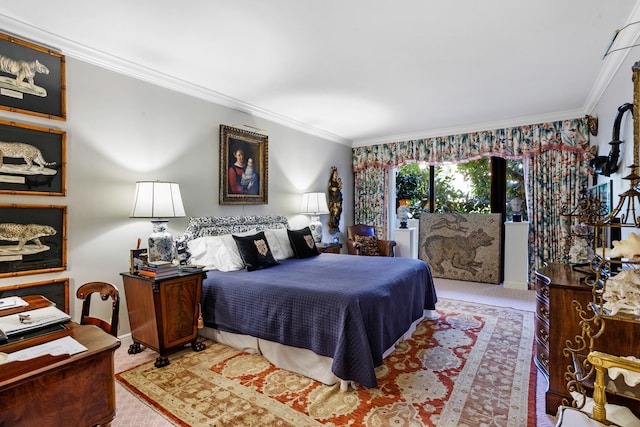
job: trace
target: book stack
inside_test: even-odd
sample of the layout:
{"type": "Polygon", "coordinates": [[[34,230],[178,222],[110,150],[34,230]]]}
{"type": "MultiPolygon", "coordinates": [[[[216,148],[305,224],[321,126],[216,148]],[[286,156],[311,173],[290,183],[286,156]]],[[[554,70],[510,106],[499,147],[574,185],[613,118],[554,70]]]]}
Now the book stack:
{"type": "Polygon", "coordinates": [[[150,277],[158,279],[171,277],[177,275],[179,272],[179,266],[167,261],[156,261],[154,262],[148,262],[148,264],[144,265],[139,268],[138,274],[143,276],[150,277]]]}

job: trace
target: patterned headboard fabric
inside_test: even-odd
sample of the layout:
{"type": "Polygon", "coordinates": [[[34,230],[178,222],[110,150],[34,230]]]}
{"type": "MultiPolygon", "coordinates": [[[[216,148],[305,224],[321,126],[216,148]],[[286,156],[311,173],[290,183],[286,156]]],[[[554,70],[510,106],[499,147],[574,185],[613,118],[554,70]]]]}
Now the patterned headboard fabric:
{"type": "Polygon", "coordinates": [[[286,217],[277,215],[255,215],[251,216],[232,216],[210,217],[191,217],[185,232],[176,238],[176,245],[178,253],[178,258],[181,264],[185,264],[189,257],[187,250],[187,242],[200,237],[209,236],[217,236],[227,234],[238,233],[254,229],[258,231],[269,229],[288,229],[288,221],[286,217]]]}

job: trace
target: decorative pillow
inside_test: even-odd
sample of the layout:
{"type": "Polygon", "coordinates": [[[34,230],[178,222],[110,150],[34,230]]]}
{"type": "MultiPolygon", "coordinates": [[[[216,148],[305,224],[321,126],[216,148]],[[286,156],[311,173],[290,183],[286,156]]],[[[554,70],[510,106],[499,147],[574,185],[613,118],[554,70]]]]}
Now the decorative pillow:
{"type": "Polygon", "coordinates": [[[355,235],[355,241],[361,243],[361,251],[362,255],[371,256],[378,256],[380,255],[378,247],[378,240],[376,236],[363,236],[355,235]]]}
{"type": "Polygon", "coordinates": [[[296,258],[306,258],[319,255],[316,245],[309,227],[298,230],[287,230],[289,240],[296,258]]]}
{"type": "Polygon", "coordinates": [[[266,268],[280,264],[274,259],[272,254],[264,232],[260,232],[250,236],[240,236],[232,235],[246,267],[247,271],[252,271],[266,268]]]}
{"type": "Polygon", "coordinates": [[[268,229],[264,231],[268,243],[274,257],[277,261],[294,257],[294,252],[288,237],[287,230],[283,228],[279,229],[268,229]]]}

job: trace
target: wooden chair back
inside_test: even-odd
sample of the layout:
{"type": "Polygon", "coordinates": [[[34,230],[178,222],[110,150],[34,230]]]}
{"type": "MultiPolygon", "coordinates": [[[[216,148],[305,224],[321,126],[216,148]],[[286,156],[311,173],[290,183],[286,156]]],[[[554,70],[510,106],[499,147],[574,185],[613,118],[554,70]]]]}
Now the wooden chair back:
{"type": "Polygon", "coordinates": [[[118,289],[112,284],[105,282],[88,282],[79,287],[76,293],[77,298],[83,300],[83,304],[80,324],[84,325],[89,324],[97,326],[117,338],[120,299],[118,289]],[[90,315],[91,296],[95,293],[99,293],[101,301],[106,301],[111,298],[112,304],[111,317],[110,322],[90,315]]]}

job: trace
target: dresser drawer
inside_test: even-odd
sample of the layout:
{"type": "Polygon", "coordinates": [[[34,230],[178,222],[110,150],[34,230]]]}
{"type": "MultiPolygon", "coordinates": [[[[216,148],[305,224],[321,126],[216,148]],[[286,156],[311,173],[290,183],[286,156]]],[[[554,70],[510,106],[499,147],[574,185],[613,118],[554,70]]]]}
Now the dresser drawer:
{"type": "Polygon", "coordinates": [[[547,349],[540,343],[536,341],[536,350],[535,361],[537,366],[542,370],[545,375],[549,376],[549,355],[547,349]]]}
{"type": "Polygon", "coordinates": [[[545,322],[538,318],[536,318],[536,327],[535,331],[536,341],[544,346],[548,353],[549,341],[549,325],[545,322]]]}
{"type": "Polygon", "coordinates": [[[548,324],[549,324],[550,318],[550,313],[548,303],[549,302],[543,301],[537,296],[536,301],[536,314],[537,318],[543,320],[548,324]]]}
{"type": "Polygon", "coordinates": [[[538,298],[548,304],[550,292],[549,294],[549,286],[547,282],[540,280],[535,281],[537,282],[536,290],[538,298]]]}

